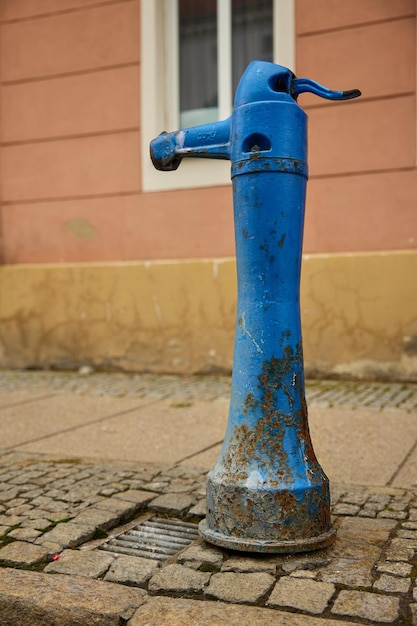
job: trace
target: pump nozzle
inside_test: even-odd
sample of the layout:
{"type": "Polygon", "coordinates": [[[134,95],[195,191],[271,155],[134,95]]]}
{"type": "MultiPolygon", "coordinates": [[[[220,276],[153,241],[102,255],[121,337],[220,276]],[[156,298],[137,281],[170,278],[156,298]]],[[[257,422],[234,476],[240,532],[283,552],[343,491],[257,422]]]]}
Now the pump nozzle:
{"type": "Polygon", "coordinates": [[[324,98],[332,100],[346,100],[355,98],[360,96],[361,94],[360,90],[355,89],[344,91],[333,91],[310,79],[302,78],[293,78],[291,86],[291,93],[295,99],[297,98],[300,93],[309,92],[324,98]]]}

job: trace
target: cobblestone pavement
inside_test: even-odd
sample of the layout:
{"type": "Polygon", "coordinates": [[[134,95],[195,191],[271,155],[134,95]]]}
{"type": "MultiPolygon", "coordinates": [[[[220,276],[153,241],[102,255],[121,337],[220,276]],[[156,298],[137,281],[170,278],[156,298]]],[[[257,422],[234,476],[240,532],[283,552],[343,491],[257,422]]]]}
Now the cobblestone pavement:
{"type": "MultiPolygon", "coordinates": [[[[12,391],[36,389],[40,393],[70,393],[104,396],[123,397],[128,396],[156,398],[171,398],[212,400],[229,398],[231,378],[225,375],[191,376],[158,375],[154,374],[96,373],[87,366],[76,373],[67,373],[36,371],[0,371],[0,391],[12,391]]],[[[351,408],[368,408],[378,410],[398,409],[409,412],[417,412],[417,385],[412,383],[357,382],[329,380],[306,380],[306,394],[309,405],[319,405],[325,408],[337,406],[347,406],[351,408]]]]}
{"type": "MultiPolygon", "coordinates": [[[[310,554],[257,556],[215,548],[199,539],[163,561],[104,549],[111,540],[152,516],[196,523],[205,515],[205,471],[187,466],[115,464],[10,452],[0,456],[0,624],[56,626],[86,624],[143,626],[147,624],[264,624],[304,626],[347,624],[417,624],[417,490],[375,486],[332,485],[332,515],[338,538],[333,546],[310,554]],[[201,613],[190,619],[197,606],[201,613]],[[183,621],[172,616],[182,614],[183,621]]],[[[0,372],[0,391],[36,390],[37,394],[68,392],[101,395],[132,395],[186,399],[228,397],[230,381],[227,377],[187,378],[148,375],[58,374],[0,372]]],[[[410,384],[343,383],[312,380],[307,387],[309,402],[330,406],[368,406],[376,411],[399,410],[417,412],[417,388],[410,384]]]]}
{"type": "Polygon", "coordinates": [[[390,488],[335,485],[332,489],[332,508],[334,523],[338,531],[336,543],[331,547],[314,553],[291,556],[252,556],[215,548],[199,540],[166,561],[160,561],[104,551],[103,545],[139,520],[152,514],[196,522],[204,515],[204,473],[197,469],[178,467],[117,467],[75,462],[60,462],[20,457],[0,465],[0,565],[4,567],[35,570],[49,577],[59,574],[80,577],[142,589],[141,602],[149,596],[169,596],[259,606],[268,612],[277,610],[320,617],[324,619],[336,618],[361,623],[385,623],[406,624],[417,623],[417,491],[390,488]]]}

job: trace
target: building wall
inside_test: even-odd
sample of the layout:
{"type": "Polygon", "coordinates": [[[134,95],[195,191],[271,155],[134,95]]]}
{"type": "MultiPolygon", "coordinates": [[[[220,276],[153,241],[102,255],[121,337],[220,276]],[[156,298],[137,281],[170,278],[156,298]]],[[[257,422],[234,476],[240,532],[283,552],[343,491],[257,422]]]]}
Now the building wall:
{"type": "MultiPolygon", "coordinates": [[[[75,367],[87,361],[101,367],[165,371],[204,371],[231,368],[235,301],[236,297],[231,186],[147,193],[142,192],[140,144],[140,78],[140,0],[0,0],[0,142],[1,170],[0,367],[48,366],[75,367]]],[[[309,181],[305,227],[302,302],[306,364],[310,372],[417,378],[417,298],[410,285],[417,258],[416,81],[415,0],[296,0],[296,73],[316,79],[332,88],[361,88],[363,98],[347,103],[333,103],[305,94],[298,101],[309,114],[309,181]]]]}
{"type": "Polygon", "coordinates": [[[328,252],[408,249],[417,247],[417,214],[415,210],[417,194],[416,146],[416,43],[415,0],[401,0],[394,2],[387,0],[319,0],[312,5],[308,0],[297,0],[296,26],[297,30],[297,74],[311,76],[326,85],[342,88],[360,87],[362,98],[340,106],[307,94],[303,102],[310,120],[310,176],[306,236],[306,252],[328,252]]]}

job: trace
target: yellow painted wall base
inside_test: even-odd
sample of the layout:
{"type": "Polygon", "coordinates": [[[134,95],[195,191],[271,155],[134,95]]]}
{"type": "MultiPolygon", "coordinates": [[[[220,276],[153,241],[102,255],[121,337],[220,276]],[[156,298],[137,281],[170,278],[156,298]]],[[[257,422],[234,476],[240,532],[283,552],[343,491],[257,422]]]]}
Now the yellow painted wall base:
{"type": "MultiPolygon", "coordinates": [[[[0,267],[0,368],[50,367],[70,369],[86,364],[102,369],[183,373],[231,370],[236,300],[235,259],[202,259],[204,260],[82,264],[13,265],[0,267]]],[[[320,375],[345,375],[370,378],[417,379],[417,251],[375,253],[305,255],[303,261],[301,300],[306,373],[320,375]]]]}

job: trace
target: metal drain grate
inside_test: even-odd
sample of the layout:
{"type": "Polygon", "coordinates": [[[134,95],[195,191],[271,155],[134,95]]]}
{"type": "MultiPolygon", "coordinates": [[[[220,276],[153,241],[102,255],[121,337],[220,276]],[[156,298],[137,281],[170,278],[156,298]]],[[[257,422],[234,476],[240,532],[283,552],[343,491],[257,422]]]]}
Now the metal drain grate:
{"type": "Polygon", "coordinates": [[[179,552],[192,543],[198,536],[198,524],[183,522],[179,520],[153,517],[143,522],[136,527],[118,536],[101,546],[100,549],[116,553],[158,560],[165,560],[179,552]]]}

